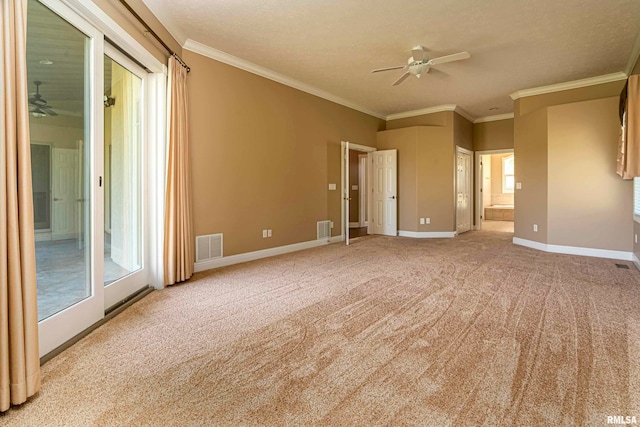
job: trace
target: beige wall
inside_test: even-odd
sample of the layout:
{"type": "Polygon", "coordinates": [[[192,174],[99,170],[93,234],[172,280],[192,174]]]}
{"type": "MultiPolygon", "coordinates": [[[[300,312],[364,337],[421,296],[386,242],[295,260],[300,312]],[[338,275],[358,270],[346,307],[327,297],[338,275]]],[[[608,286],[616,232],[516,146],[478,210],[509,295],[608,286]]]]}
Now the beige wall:
{"type": "Polygon", "coordinates": [[[616,173],[617,139],[619,127],[618,108],[618,96],[601,99],[548,107],[548,177],[549,181],[548,196],[548,243],[560,245],[623,251],[631,251],[633,234],[632,205],[632,181],[623,181],[616,173]]]}
{"type": "Polygon", "coordinates": [[[453,116],[454,130],[454,141],[455,145],[466,149],[472,151],[474,150],[473,145],[473,124],[465,118],[458,114],[454,112],[453,116]]]}
{"type": "Polygon", "coordinates": [[[30,134],[30,140],[33,142],[50,143],[52,147],[63,148],[77,148],[76,140],[84,140],[84,131],[82,118],[65,116],[60,116],[53,117],[49,116],[37,119],[32,118],[29,122],[30,134]]]}
{"type": "Polygon", "coordinates": [[[516,162],[516,182],[522,182],[522,189],[515,192],[515,237],[554,245],[583,247],[608,250],[631,251],[632,224],[630,220],[632,197],[631,185],[615,177],[615,165],[618,133],[617,114],[617,99],[623,83],[616,82],[590,87],[519,99],[515,104],[514,139],[516,162]],[[533,232],[533,224],[538,224],[538,232],[533,232]]]}
{"type": "Polygon", "coordinates": [[[332,235],[339,235],[341,226],[340,165],[340,140],[347,140],[353,143],[376,147],[376,131],[384,129],[384,121],[185,50],[183,56],[192,68],[188,81],[194,222],[195,235],[224,233],[224,250],[225,256],[316,239],[316,221],[329,219],[335,222],[332,235]],[[273,238],[262,239],[262,229],[273,229],[273,238]],[[328,191],[328,183],[336,183],[338,190],[328,191]]]}
{"type": "Polygon", "coordinates": [[[503,149],[510,149],[514,147],[514,119],[502,120],[478,123],[473,124],[473,151],[483,151],[503,149]]]}
{"type": "Polygon", "coordinates": [[[440,112],[411,117],[401,119],[389,120],[386,124],[386,129],[390,130],[415,126],[448,126],[452,125],[454,111],[444,111],[440,112]]]}
{"type": "Polygon", "coordinates": [[[455,147],[453,142],[454,132],[451,120],[448,127],[432,126],[419,126],[396,129],[378,132],[378,149],[398,149],[398,227],[400,231],[421,232],[455,231],[454,186],[455,147]],[[431,217],[431,224],[419,225],[419,217],[431,217]]]}
{"type": "Polygon", "coordinates": [[[521,183],[523,188],[515,190],[514,199],[514,237],[525,239],[542,243],[547,243],[547,188],[548,184],[547,175],[547,117],[546,110],[542,109],[520,117],[517,113],[520,100],[516,100],[516,118],[514,124],[514,153],[517,160],[515,164],[515,171],[516,183],[521,183]],[[538,225],[538,232],[533,232],[533,224],[538,225]]]}

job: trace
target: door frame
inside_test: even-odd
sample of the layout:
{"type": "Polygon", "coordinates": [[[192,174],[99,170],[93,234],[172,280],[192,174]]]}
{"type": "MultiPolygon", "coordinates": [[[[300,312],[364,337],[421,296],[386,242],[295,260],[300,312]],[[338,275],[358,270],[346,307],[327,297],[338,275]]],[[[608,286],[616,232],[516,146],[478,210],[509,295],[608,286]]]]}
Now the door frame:
{"type": "Polygon", "coordinates": [[[485,155],[514,153],[514,148],[509,149],[500,149],[476,151],[474,153],[474,167],[475,171],[474,176],[475,183],[474,188],[474,195],[475,199],[474,208],[475,213],[474,218],[475,223],[474,228],[476,230],[482,230],[482,221],[480,217],[482,209],[482,199],[481,194],[482,178],[481,174],[482,172],[480,164],[481,160],[481,156],[485,155]]]}
{"type": "Polygon", "coordinates": [[[146,245],[150,250],[148,261],[150,267],[148,283],[159,289],[163,287],[163,263],[162,259],[164,208],[165,154],[167,137],[166,122],[166,100],[167,66],[159,61],[127,32],[94,3],[81,0],[39,0],[42,4],[88,37],[91,48],[87,57],[86,83],[89,102],[85,106],[85,116],[90,119],[85,132],[86,142],[91,148],[87,161],[89,170],[86,184],[89,188],[90,202],[88,209],[88,219],[92,225],[90,229],[91,241],[90,282],[86,284],[92,288],[91,296],[39,322],[39,352],[41,357],[55,350],[103,318],[105,310],[103,275],[103,261],[104,187],[100,184],[104,173],[103,151],[104,137],[103,97],[103,69],[105,37],[142,63],[148,70],[145,103],[148,107],[145,115],[147,136],[145,140],[142,154],[149,166],[145,177],[149,183],[147,202],[150,210],[146,245]]]}
{"type": "MultiPolygon", "coordinates": [[[[341,141],[341,158],[340,162],[341,166],[341,233],[341,241],[345,241],[345,245],[349,245],[348,231],[349,227],[348,217],[345,216],[345,211],[348,216],[348,204],[349,200],[346,200],[349,193],[349,184],[347,167],[345,167],[345,158],[348,163],[348,149],[351,150],[367,153],[377,151],[377,148],[358,144],[351,143],[348,141],[341,141]]],[[[370,218],[370,203],[367,203],[367,218],[370,218]]],[[[371,221],[369,221],[368,230],[368,234],[370,234],[371,221]]]]}
{"type": "Polygon", "coordinates": [[[358,176],[359,214],[359,227],[368,227],[368,207],[369,177],[368,154],[358,154],[358,176]]]}

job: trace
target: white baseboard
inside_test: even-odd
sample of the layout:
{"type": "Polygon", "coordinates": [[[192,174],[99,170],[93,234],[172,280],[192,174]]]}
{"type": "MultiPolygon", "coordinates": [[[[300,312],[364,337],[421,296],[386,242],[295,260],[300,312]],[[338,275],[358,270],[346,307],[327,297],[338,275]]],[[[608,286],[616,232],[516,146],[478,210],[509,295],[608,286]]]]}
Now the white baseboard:
{"type": "Polygon", "coordinates": [[[458,232],[421,232],[405,231],[399,230],[398,235],[402,237],[421,238],[452,238],[456,236],[458,232]]]}
{"type": "Polygon", "coordinates": [[[640,270],[640,260],[636,255],[634,252],[632,259],[632,260],[636,267],[640,270]]]}
{"type": "Polygon", "coordinates": [[[211,260],[194,263],[194,272],[198,272],[230,265],[237,264],[260,259],[302,250],[326,245],[332,243],[338,242],[342,240],[342,236],[335,236],[328,239],[323,239],[304,242],[261,250],[228,256],[211,260]]]}
{"type": "Polygon", "coordinates": [[[360,223],[358,222],[349,222],[349,228],[358,228],[360,227],[360,223]]]}
{"type": "Polygon", "coordinates": [[[337,235],[339,236],[334,236],[329,239],[328,243],[334,243],[344,241],[344,236],[342,235],[337,235]]]}
{"type": "Polygon", "coordinates": [[[513,237],[513,243],[519,245],[547,252],[573,255],[586,256],[601,258],[613,259],[629,261],[633,261],[634,254],[630,252],[611,250],[589,248],[557,245],[547,244],[529,240],[513,237]]]}

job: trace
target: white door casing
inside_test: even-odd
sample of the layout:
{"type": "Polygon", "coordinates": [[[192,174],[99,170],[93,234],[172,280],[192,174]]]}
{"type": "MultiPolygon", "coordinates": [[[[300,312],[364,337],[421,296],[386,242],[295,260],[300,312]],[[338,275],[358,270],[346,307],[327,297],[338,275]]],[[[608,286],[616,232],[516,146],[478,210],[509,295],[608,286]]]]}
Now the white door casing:
{"type": "Polygon", "coordinates": [[[373,225],[373,234],[380,234],[392,236],[397,236],[397,150],[383,150],[372,153],[372,205],[373,207],[370,221],[373,225]]]}
{"type": "Polygon", "coordinates": [[[472,175],[471,166],[471,156],[468,151],[457,147],[456,152],[456,221],[458,234],[466,232],[470,230],[472,221],[471,217],[472,213],[471,179],[472,175]]]}
{"type": "Polygon", "coordinates": [[[349,169],[349,147],[350,143],[343,141],[342,144],[342,159],[343,163],[342,168],[343,168],[342,179],[343,207],[344,205],[343,214],[343,233],[345,237],[345,244],[349,246],[349,216],[350,212],[349,181],[350,174],[349,169]]]}

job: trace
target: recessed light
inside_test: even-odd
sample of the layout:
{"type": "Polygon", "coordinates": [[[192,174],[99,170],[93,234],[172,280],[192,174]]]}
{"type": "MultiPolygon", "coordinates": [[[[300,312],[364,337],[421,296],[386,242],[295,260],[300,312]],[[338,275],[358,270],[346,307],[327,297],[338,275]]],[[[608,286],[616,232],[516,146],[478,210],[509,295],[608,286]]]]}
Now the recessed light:
{"type": "Polygon", "coordinates": [[[44,60],[40,60],[39,63],[43,65],[52,65],[53,63],[54,62],[48,59],[42,59],[44,60]]]}

